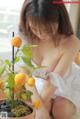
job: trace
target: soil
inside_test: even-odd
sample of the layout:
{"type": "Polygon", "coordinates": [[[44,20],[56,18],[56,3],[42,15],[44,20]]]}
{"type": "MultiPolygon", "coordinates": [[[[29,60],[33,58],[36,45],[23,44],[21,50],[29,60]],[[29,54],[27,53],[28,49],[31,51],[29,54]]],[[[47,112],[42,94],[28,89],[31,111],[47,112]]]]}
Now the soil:
{"type": "MultiPolygon", "coordinates": [[[[16,100],[14,101],[14,104],[12,104],[12,102],[10,100],[2,100],[2,101],[0,101],[0,115],[1,113],[5,113],[6,112],[7,113],[7,117],[22,117],[31,114],[33,112],[33,109],[27,104],[26,103],[20,100],[16,100]],[[12,105],[14,105],[12,106],[12,105]],[[15,113],[15,112],[17,112],[15,113]],[[17,113],[17,114],[16,114],[17,113]]],[[[5,114],[2,117],[5,117],[5,114]]]]}

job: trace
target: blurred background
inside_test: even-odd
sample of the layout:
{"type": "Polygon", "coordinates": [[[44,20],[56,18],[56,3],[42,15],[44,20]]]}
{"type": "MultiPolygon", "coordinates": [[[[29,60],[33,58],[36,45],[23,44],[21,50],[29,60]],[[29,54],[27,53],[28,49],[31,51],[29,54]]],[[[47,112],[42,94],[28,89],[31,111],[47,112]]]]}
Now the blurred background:
{"type": "MultiPolygon", "coordinates": [[[[11,50],[10,46],[10,42],[9,42],[11,38],[11,32],[14,31],[15,31],[16,34],[18,34],[17,26],[18,26],[19,21],[19,17],[22,4],[25,1],[23,0],[0,0],[0,55],[3,55],[3,57],[8,54],[8,52],[12,51],[11,50]],[[5,54],[5,55],[2,54],[6,53],[5,54]]],[[[80,4],[66,4],[66,7],[68,11],[72,25],[75,33],[80,40],[80,4]]],[[[70,0],[65,0],[68,1],[72,1],[70,0]]],[[[79,1],[77,0],[76,0],[74,1],[79,1]]]]}

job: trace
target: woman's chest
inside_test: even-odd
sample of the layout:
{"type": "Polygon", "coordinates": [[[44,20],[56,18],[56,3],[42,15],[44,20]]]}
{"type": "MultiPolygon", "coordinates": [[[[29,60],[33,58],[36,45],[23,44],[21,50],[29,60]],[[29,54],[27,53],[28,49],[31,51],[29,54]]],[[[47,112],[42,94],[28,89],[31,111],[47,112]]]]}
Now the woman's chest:
{"type": "Polygon", "coordinates": [[[51,66],[52,61],[55,65],[56,64],[62,55],[62,49],[58,47],[59,48],[53,48],[55,47],[49,48],[51,47],[48,48],[40,47],[33,50],[33,59],[35,62],[35,63],[39,64],[43,65],[44,64],[46,66],[48,62],[48,66],[50,64],[51,66]],[[43,64],[41,63],[44,62],[43,64]],[[38,62],[39,60],[39,63],[38,62]]]}

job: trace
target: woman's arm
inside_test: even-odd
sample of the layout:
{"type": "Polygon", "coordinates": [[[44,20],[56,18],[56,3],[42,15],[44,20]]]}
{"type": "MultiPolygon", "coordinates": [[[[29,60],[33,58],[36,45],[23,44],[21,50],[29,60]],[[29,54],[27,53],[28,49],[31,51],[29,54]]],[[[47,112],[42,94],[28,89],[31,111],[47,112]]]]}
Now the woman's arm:
{"type": "Polygon", "coordinates": [[[68,51],[65,51],[58,63],[53,71],[55,73],[56,73],[62,77],[64,76],[70,66],[74,59],[75,54],[73,52],[66,50],[68,51]]]}
{"type": "Polygon", "coordinates": [[[62,77],[63,77],[70,66],[74,60],[76,54],[80,48],[80,43],[79,39],[75,36],[74,35],[67,39],[68,40],[68,41],[69,42],[64,44],[62,49],[63,53],[63,54],[59,61],[54,70],[54,72],[58,74],[62,77]]]}
{"type": "Polygon", "coordinates": [[[46,107],[44,102],[41,98],[37,92],[34,92],[33,96],[32,97],[33,104],[35,100],[40,100],[41,104],[41,107],[38,109],[36,109],[36,114],[35,119],[50,119],[49,113],[47,108],[46,107]]]}
{"type": "Polygon", "coordinates": [[[37,91],[36,87],[35,86],[31,87],[26,84],[26,86],[25,84],[26,89],[30,90],[33,94],[32,97],[32,104],[33,102],[33,105],[36,100],[40,101],[40,105],[42,105],[38,108],[39,109],[35,108],[36,112],[35,119],[50,119],[49,113],[47,109],[46,108],[45,104],[40,96],[37,91]]]}

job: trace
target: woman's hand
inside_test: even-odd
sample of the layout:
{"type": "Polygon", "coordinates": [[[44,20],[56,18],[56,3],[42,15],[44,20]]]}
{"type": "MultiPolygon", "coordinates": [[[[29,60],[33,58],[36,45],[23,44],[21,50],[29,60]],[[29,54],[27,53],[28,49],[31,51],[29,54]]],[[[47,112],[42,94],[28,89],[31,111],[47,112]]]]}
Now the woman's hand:
{"type": "Polygon", "coordinates": [[[35,85],[33,86],[29,86],[26,82],[25,87],[25,88],[29,90],[33,93],[32,98],[32,102],[34,106],[34,101],[35,103],[38,99],[37,109],[36,107],[34,107],[36,111],[35,119],[42,119],[40,118],[45,119],[50,119],[49,113],[47,109],[46,110],[46,106],[44,102],[43,101],[43,100],[39,94],[37,90],[35,85]],[[38,103],[40,102],[40,104],[38,103]],[[39,107],[38,105],[39,104],[39,107]],[[45,114],[46,114],[46,115],[45,116],[45,114]]]}
{"type": "MultiPolygon", "coordinates": [[[[38,91],[35,85],[34,86],[29,86],[26,82],[25,87],[26,89],[30,90],[33,93],[33,95],[39,95],[40,98],[45,102],[45,100],[46,100],[46,105],[51,99],[54,94],[55,91],[57,88],[53,84],[51,84],[50,79],[48,78],[47,79],[42,79],[43,80],[43,89],[42,89],[42,93],[39,95],[38,91]],[[47,99],[47,100],[46,99],[47,99]]],[[[38,78],[37,79],[35,79],[35,81],[38,80],[38,78]]]]}
{"type": "Polygon", "coordinates": [[[45,103],[45,100],[46,100],[46,103],[49,102],[53,96],[55,91],[58,88],[52,84],[51,83],[49,78],[48,79],[44,79],[44,87],[41,96],[45,103]],[[47,99],[47,100],[46,99],[47,99]]]}

